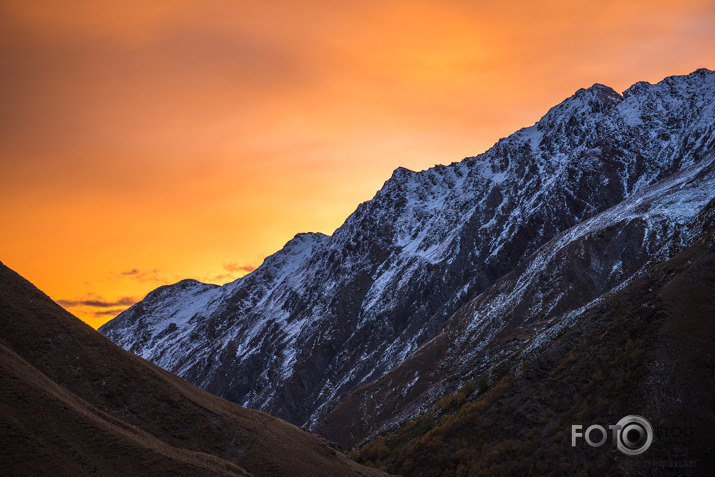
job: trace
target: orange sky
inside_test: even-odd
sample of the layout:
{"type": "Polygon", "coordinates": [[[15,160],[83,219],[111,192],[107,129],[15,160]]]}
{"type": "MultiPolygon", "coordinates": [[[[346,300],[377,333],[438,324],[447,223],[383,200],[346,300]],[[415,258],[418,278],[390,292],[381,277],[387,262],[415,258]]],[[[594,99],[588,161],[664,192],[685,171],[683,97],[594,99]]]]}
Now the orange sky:
{"type": "Polygon", "coordinates": [[[621,91],[638,80],[657,82],[667,75],[688,73],[700,67],[715,68],[715,3],[711,0],[588,1],[570,0],[524,1],[216,1],[200,0],[134,1],[0,1],[0,259],[95,328],[157,286],[190,277],[219,284],[242,276],[300,231],[333,232],[360,202],[370,199],[398,165],[417,170],[481,153],[500,138],[539,119],[549,108],[582,87],[601,82],[621,91]]]}

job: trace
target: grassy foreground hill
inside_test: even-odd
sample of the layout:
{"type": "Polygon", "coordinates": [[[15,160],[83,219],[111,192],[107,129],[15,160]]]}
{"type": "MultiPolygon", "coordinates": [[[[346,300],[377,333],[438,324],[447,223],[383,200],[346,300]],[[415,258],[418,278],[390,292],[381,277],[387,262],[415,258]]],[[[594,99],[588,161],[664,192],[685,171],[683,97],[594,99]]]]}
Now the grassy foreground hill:
{"type": "Polygon", "coordinates": [[[22,277],[0,263],[0,476],[41,475],[116,475],[259,476],[292,475],[318,476],[383,475],[380,471],[359,466],[324,440],[264,413],[246,409],[205,392],[151,363],[125,351],[67,312],[22,277]]]}

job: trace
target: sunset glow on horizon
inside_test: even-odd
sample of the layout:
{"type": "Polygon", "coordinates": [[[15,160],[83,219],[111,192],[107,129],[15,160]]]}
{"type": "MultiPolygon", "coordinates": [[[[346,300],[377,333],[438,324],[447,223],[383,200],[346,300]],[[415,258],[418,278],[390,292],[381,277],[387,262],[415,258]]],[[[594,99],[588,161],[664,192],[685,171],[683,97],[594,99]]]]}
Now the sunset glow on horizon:
{"type": "Polygon", "coordinates": [[[332,233],[361,202],[371,199],[397,166],[420,170],[482,153],[499,139],[533,123],[576,90],[600,82],[621,92],[636,81],[658,82],[665,77],[715,67],[715,4],[712,0],[652,1],[395,1],[321,2],[312,0],[270,1],[0,1],[0,195],[0,259],[94,328],[101,325],[157,287],[186,278],[224,284],[249,272],[299,232],[332,233]]]}

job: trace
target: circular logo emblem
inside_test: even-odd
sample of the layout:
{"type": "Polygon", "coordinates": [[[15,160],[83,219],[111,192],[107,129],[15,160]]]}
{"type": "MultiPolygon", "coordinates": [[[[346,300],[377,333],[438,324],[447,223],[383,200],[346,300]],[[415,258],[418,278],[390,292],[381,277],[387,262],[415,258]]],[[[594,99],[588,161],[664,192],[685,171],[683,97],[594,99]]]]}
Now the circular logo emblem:
{"type": "Polygon", "coordinates": [[[651,446],[653,439],[653,429],[650,423],[644,418],[640,416],[630,415],[621,419],[617,424],[619,426],[616,436],[618,450],[627,455],[633,456],[638,455],[644,452],[651,446]]]}

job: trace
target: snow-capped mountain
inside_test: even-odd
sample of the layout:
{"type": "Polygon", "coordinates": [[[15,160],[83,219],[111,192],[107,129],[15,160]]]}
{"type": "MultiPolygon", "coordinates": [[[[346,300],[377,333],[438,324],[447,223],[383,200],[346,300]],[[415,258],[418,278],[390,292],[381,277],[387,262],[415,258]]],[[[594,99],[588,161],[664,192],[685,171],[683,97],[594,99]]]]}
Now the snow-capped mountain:
{"type": "Polygon", "coordinates": [[[157,289],[99,330],[113,341],[215,394],[321,432],[350,445],[419,411],[427,402],[475,373],[515,356],[525,359],[562,329],[575,323],[582,307],[596,306],[600,297],[620,287],[654,261],[663,259],[697,237],[715,194],[711,151],[715,145],[715,72],[700,70],[686,76],[670,77],[657,84],[637,83],[622,94],[600,84],[581,90],[549,111],[540,121],[503,139],[482,155],[417,173],[399,167],[372,200],[364,203],[330,236],[300,233],[249,275],[220,287],[187,280],[157,289]]]}
{"type": "MultiPolygon", "coordinates": [[[[318,424],[317,430],[334,440],[354,444],[428,410],[443,395],[452,393],[468,379],[474,381],[507,369],[516,370],[534,359],[560,335],[578,325],[583,316],[597,313],[605,299],[651,271],[652,267],[675,255],[715,230],[715,151],[695,164],[632,195],[617,205],[563,232],[545,244],[512,271],[458,310],[434,337],[414,352],[396,368],[352,393],[318,424]]],[[[637,307],[650,307],[652,303],[642,302],[637,307]]]]}

